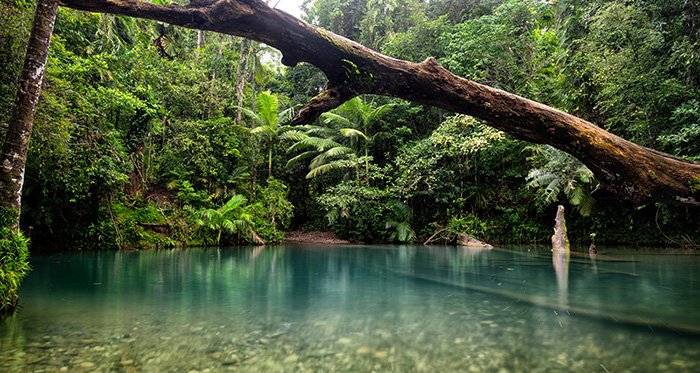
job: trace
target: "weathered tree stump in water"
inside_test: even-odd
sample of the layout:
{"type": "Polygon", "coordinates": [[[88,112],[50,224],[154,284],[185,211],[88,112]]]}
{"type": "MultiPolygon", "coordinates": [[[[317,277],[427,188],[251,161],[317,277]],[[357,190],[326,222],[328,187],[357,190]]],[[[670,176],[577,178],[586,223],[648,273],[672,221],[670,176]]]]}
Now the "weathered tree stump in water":
{"type": "Polygon", "coordinates": [[[570,249],[569,241],[567,236],[565,219],[564,212],[564,207],[559,204],[555,220],[554,234],[552,237],[552,246],[553,250],[560,250],[569,251],[570,249]]]}

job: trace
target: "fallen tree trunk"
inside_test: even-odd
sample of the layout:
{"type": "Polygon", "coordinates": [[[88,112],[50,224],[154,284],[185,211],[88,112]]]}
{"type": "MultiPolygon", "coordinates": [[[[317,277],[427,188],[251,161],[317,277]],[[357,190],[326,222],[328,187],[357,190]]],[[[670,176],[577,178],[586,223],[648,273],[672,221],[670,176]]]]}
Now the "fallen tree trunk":
{"type": "Polygon", "coordinates": [[[186,6],[155,4],[132,0],[60,0],[58,4],[80,10],[116,14],[151,19],[185,27],[241,36],[265,43],[281,51],[284,65],[292,66],[300,62],[308,62],[323,71],[329,80],[327,89],[308,103],[299,113],[291,124],[309,123],[325,112],[360,94],[372,94],[396,97],[476,117],[516,138],[537,144],[549,144],[575,156],[591,169],[603,188],[618,198],[636,203],[655,201],[679,205],[700,207],[700,164],[637,145],[612,134],[586,121],[545,105],[453,75],[432,58],[418,64],[385,56],[347,39],[303,22],[284,12],[272,9],[261,0],[197,0],[186,6]]]}

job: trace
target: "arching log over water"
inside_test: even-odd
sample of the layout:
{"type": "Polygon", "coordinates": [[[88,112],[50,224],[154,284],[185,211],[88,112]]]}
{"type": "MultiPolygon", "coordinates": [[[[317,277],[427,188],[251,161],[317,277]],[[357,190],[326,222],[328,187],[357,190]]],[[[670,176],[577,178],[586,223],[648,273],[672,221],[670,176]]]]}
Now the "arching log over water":
{"type": "Polygon", "coordinates": [[[534,143],[552,145],[577,157],[592,170],[604,189],[621,199],[638,203],[655,201],[680,205],[700,207],[700,164],[661,153],[629,142],[586,121],[545,105],[455,76],[431,58],[419,64],[388,57],[342,37],[305,23],[284,12],[272,9],[261,0],[194,0],[188,6],[159,5],[133,0],[60,0],[58,4],[80,10],[116,14],[150,19],[185,27],[241,36],[265,43],[281,51],[284,64],[292,66],[300,62],[308,62],[323,71],[329,79],[328,88],[299,112],[292,124],[309,123],[325,112],[360,94],[372,94],[396,97],[476,117],[517,138],[534,143]]]}

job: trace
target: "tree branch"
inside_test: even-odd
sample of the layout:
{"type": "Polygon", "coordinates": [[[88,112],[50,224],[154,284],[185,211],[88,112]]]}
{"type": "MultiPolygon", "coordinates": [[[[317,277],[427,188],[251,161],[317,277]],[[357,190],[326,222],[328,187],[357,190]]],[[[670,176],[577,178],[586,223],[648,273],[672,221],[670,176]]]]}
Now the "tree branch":
{"type": "Polygon", "coordinates": [[[323,113],[333,109],[341,105],[345,102],[353,98],[357,95],[345,87],[339,86],[340,87],[326,89],[325,91],[315,97],[303,107],[291,122],[290,125],[297,125],[308,124],[312,122],[316,119],[323,113]]]}

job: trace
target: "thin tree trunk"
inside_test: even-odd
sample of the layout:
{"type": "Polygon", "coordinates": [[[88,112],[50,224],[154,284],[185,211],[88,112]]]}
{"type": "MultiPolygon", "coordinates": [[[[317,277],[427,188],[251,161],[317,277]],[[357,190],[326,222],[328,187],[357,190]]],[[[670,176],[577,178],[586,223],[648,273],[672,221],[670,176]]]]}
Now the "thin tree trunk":
{"type": "Polygon", "coordinates": [[[18,230],[22,191],[27,155],[34,119],[34,114],[39,97],[51,39],[58,7],[57,3],[52,0],[38,0],[31,34],[28,44],[24,65],[18,85],[15,104],[0,156],[0,208],[7,208],[16,214],[16,222],[13,228],[18,230]]]}
{"type": "Polygon", "coordinates": [[[236,69],[236,96],[237,104],[236,115],[235,119],[234,124],[239,125],[242,119],[242,109],[244,95],[245,75],[244,67],[252,49],[252,45],[248,50],[247,54],[245,56],[243,55],[245,46],[245,39],[241,39],[240,45],[239,56],[239,62],[236,69]]]}

